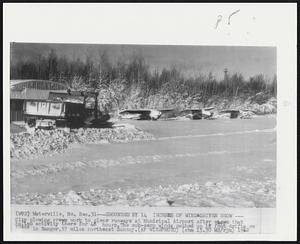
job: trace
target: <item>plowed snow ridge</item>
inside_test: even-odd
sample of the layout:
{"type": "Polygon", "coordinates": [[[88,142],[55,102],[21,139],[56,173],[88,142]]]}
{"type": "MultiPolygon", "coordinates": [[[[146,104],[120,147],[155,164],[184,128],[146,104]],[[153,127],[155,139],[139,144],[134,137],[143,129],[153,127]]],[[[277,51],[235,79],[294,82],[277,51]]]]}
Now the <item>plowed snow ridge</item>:
{"type": "Polygon", "coordinates": [[[193,138],[206,137],[219,136],[223,136],[238,135],[243,134],[260,133],[269,133],[276,132],[276,128],[272,128],[270,129],[256,130],[242,131],[226,133],[222,133],[206,134],[188,135],[177,136],[165,137],[156,138],[156,140],[163,140],[176,139],[193,138]]]}

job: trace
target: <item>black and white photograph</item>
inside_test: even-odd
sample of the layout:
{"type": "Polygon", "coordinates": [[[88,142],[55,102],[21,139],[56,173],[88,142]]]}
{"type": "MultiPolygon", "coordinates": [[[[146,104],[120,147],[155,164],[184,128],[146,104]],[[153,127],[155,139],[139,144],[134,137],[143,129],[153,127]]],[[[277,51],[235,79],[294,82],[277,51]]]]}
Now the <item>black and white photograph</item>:
{"type": "Polygon", "coordinates": [[[296,4],[271,4],[125,3],[29,3],[19,4],[5,3],[3,19],[3,160],[4,232],[6,240],[91,240],[174,240],[178,241],[193,240],[217,241],[234,240],[296,240],[297,126],[297,85],[296,4]]]}
{"type": "Polygon", "coordinates": [[[11,163],[11,200],[13,204],[50,205],[135,206],[228,207],[267,208],[276,206],[276,118],[277,110],[276,47],[258,47],[126,45],[11,43],[10,83],[11,163]]]}

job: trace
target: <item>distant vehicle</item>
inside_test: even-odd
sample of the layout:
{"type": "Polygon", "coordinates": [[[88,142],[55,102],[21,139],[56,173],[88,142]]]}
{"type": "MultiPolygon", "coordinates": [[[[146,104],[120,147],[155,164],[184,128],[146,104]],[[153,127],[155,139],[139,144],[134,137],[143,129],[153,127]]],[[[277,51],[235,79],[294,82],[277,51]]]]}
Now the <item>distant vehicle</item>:
{"type": "Polygon", "coordinates": [[[219,113],[229,113],[230,115],[230,117],[231,119],[238,118],[238,117],[240,113],[240,111],[238,110],[223,110],[219,113]]]}
{"type": "Polygon", "coordinates": [[[212,117],[214,113],[210,111],[214,109],[214,107],[208,107],[210,108],[196,109],[187,109],[180,112],[179,117],[183,117],[194,120],[205,119],[211,118],[212,117]]]}
{"type": "Polygon", "coordinates": [[[179,112],[175,109],[159,109],[161,110],[153,109],[131,109],[123,110],[119,112],[119,117],[122,119],[148,120],[156,120],[160,118],[165,119],[171,118],[174,117],[174,118],[178,116],[182,118],[186,118],[195,120],[200,119],[205,119],[209,118],[213,116],[213,112],[210,111],[214,109],[214,107],[208,107],[210,108],[196,109],[187,109],[180,112],[179,112]]]}
{"type": "Polygon", "coordinates": [[[144,120],[156,120],[160,117],[162,113],[158,110],[152,109],[130,109],[126,110],[123,110],[119,112],[119,117],[122,119],[127,119],[144,120]]]}
{"type": "Polygon", "coordinates": [[[170,109],[159,109],[160,113],[161,111],[161,116],[160,114],[159,119],[166,119],[164,120],[174,119],[176,118],[179,112],[178,109],[173,109],[174,108],[170,109]]]}
{"type": "Polygon", "coordinates": [[[179,117],[182,117],[194,120],[202,119],[202,109],[188,109],[181,111],[179,115],[179,117]]]}
{"type": "Polygon", "coordinates": [[[214,109],[214,107],[209,107],[207,108],[203,108],[202,111],[202,117],[205,119],[209,119],[213,117],[214,113],[210,111],[214,109]]]}

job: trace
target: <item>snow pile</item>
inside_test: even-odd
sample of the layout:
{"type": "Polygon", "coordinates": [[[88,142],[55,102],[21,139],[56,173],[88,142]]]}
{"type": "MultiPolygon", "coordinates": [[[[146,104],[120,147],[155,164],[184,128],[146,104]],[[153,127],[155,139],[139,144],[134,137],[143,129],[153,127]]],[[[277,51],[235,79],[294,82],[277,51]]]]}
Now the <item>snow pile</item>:
{"type": "Polygon", "coordinates": [[[205,106],[210,106],[215,107],[217,111],[228,110],[253,111],[256,115],[260,115],[271,114],[277,113],[277,100],[276,98],[262,92],[259,93],[255,94],[254,96],[246,97],[228,98],[224,98],[216,96],[213,96],[207,100],[205,106]]]}
{"type": "Polygon", "coordinates": [[[61,129],[49,130],[38,130],[31,133],[23,132],[25,133],[11,134],[10,141],[11,148],[10,150],[11,158],[27,158],[38,155],[41,155],[49,153],[57,153],[64,152],[71,144],[76,143],[84,144],[89,143],[105,143],[128,142],[138,140],[153,139],[152,135],[151,135],[133,127],[119,127],[115,128],[83,128],[71,130],[70,132],[61,129]]]}
{"type": "Polygon", "coordinates": [[[239,118],[244,119],[250,119],[256,116],[254,112],[250,111],[240,111],[240,115],[239,118]]]}
{"type": "Polygon", "coordinates": [[[36,194],[38,193],[25,193],[14,195],[11,200],[13,204],[26,204],[33,205],[37,204],[46,205],[81,205],[104,206],[167,206],[172,206],[176,207],[180,206],[199,207],[255,207],[259,208],[264,207],[274,207],[276,198],[276,185],[273,179],[266,178],[261,181],[251,180],[246,180],[242,182],[231,182],[225,183],[221,181],[215,182],[208,181],[204,184],[194,183],[193,184],[157,186],[153,187],[144,187],[125,189],[91,189],[88,191],[81,191],[77,192],[71,191],[64,193],[36,194]]]}
{"type": "Polygon", "coordinates": [[[273,97],[270,98],[270,97],[265,94],[261,92],[247,99],[242,107],[245,109],[248,109],[253,111],[254,113],[259,115],[276,113],[277,111],[277,99],[273,97]]]}

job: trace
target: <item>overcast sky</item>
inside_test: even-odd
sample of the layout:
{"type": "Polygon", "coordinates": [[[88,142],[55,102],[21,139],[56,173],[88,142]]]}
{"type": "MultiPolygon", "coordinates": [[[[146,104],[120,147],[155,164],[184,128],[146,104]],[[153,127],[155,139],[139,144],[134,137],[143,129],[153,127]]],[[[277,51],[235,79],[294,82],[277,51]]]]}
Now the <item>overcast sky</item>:
{"type": "Polygon", "coordinates": [[[227,68],[229,72],[238,72],[244,75],[245,78],[258,74],[262,74],[268,78],[272,78],[276,73],[276,47],[241,47],[237,46],[233,47],[227,46],[178,46],[170,45],[166,46],[162,45],[124,45],[68,44],[51,44],[13,43],[11,46],[11,60],[13,64],[19,60],[34,59],[38,54],[47,55],[51,49],[55,50],[58,56],[64,56],[70,59],[85,59],[87,54],[95,58],[105,50],[111,60],[117,60],[118,58],[127,59],[134,54],[141,54],[145,57],[146,62],[151,68],[161,70],[163,67],[168,68],[174,65],[186,74],[191,75],[202,73],[208,74],[210,71],[218,78],[223,78],[223,69],[227,68]]]}

